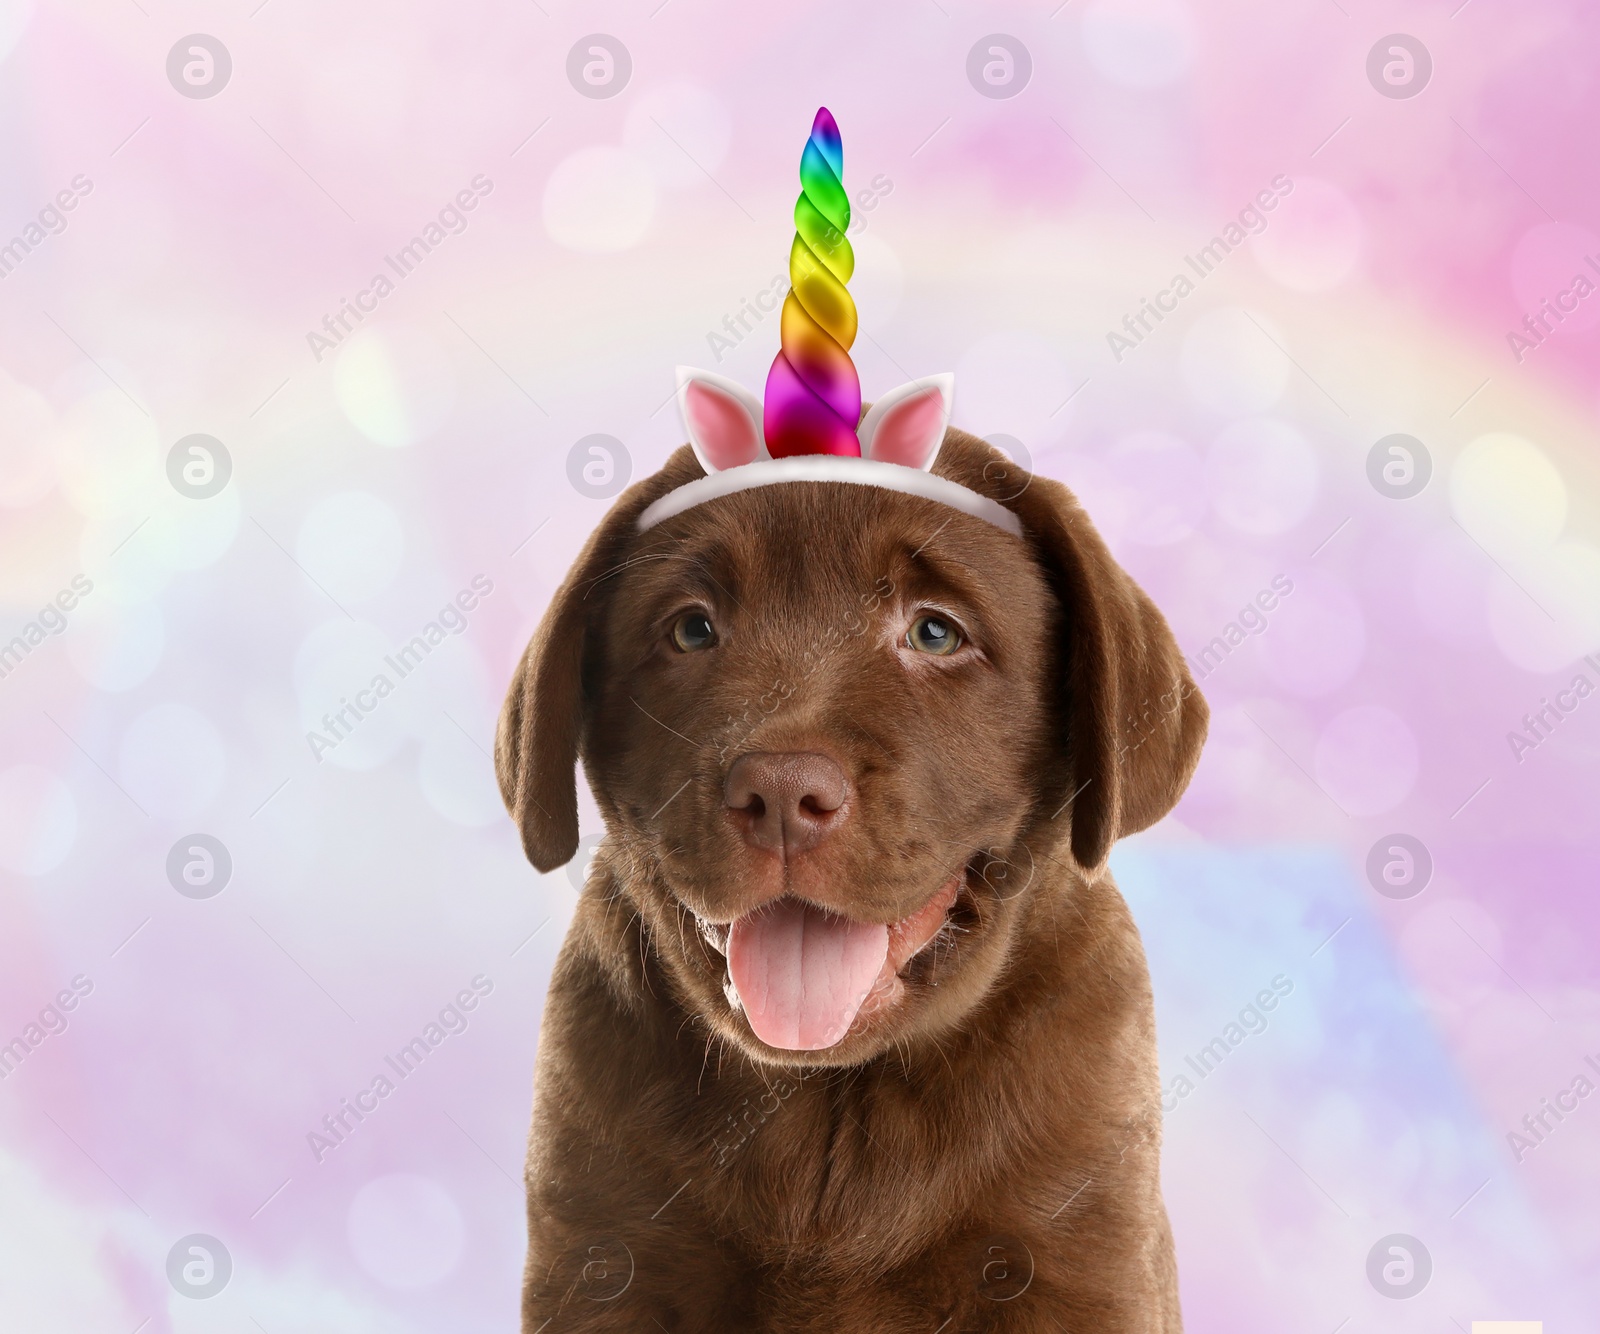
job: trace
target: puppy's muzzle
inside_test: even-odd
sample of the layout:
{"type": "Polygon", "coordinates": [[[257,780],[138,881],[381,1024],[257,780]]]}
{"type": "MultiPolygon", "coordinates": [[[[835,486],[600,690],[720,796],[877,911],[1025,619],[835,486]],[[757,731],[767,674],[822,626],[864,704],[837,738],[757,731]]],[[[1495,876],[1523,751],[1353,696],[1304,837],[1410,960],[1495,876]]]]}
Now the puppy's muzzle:
{"type": "Polygon", "coordinates": [[[730,768],[724,787],[725,809],[751,847],[776,853],[784,861],[813,848],[842,825],[848,816],[851,782],[839,764],[823,754],[755,752],[739,757],[730,768]]]}

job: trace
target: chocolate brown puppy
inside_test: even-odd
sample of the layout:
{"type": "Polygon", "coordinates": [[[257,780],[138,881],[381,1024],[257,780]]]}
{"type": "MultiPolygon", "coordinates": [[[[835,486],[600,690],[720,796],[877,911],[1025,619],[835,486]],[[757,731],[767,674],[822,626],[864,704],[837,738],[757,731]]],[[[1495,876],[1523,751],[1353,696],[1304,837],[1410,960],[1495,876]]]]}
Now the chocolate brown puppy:
{"type": "Polygon", "coordinates": [[[527,1171],[529,1242],[523,1331],[667,1330],[855,1334],[1062,1330],[1142,1334],[1180,1330],[1174,1250],[1159,1187],[1160,1112],[1152,999],[1139,935],[1105,865],[1114,840],[1158,821],[1180,797],[1199,757],[1208,715],[1161,613],[1116,563],[1066,487],[1020,471],[981,439],[947,430],[933,473],[999,503],[1020,521],[1020,535],[922,496],[836,482],[796,481],[726,494],[639,530],[645,509],[702,474],[688,447],[619,498],[558,591],[516,674],[501,719],[495,754],[502,789],[532,864],[545,871],[569,861],[578,843],[574,766],[580,758],[607,827],[552,979],[539,1050],[527,1171]]]}

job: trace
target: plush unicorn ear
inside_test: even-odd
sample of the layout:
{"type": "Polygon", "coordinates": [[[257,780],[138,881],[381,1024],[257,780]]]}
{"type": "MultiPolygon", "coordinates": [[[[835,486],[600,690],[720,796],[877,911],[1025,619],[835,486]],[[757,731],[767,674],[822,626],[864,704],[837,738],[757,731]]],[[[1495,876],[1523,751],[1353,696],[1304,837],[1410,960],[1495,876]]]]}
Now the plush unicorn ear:
{"type": "Polygon", "coordinates": [[[762,403],[734,380],[709,372],[681,366],[677,370],[679,409],[693,450],[707,475],[769,457],[762,435],[762,403]]]}
{"type": "Polygon", "coordinates": [[[876,401],[865,416],[858,431],[863,457],[925,470],[931,470],[950,418],[954,378],[953,374],[947,373],[913,381],[894,389],[876,401]]]}

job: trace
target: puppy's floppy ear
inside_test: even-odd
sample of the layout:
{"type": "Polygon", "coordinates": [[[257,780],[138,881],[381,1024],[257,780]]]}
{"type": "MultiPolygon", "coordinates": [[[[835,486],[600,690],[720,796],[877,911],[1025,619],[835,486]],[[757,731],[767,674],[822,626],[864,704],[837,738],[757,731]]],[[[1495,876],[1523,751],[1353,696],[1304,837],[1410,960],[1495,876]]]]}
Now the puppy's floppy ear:
{"type": "Polygon", "coordinates": [[[1086,872],[1100,869],[1117,839],[1150,826],[1170,811],[1184,792],[1198,762],[1208,726],[1209,709],[1161,611],[1118,564],[1072,494],[1059,482],[1035,476],[1024,490],[1007,502],[1018,514],[1063,603],[1064,679],[1058,682],[1066,727],[1072,855],[1086,872]]]}
{"type": "Polygon", "coordinates": [[[545,873],[570,861],[579,839],[575,772],[585,715],[584,679],[586,662],[608,596],[607,579],[618,576],[636,536],[637,517],[655,499],[701,473],[688,448],[678,450],[661,471],[627,488],[591,536],[549,605],[516,670],[499,719],[495,743],[495,767],[503,801],[519,827],[526,856],[538,870],[545,873]]]}
{"type": "Polygon", "coordinates": [[[1101,869],[1116,839],[1154,824],[1176,804],[1197,765],[1210,714],[1162,613],[1118,564],[1070,491],[1057,481],[1021,472],[993,447],[965,432],[950,430],[941,451],[938,471],[1007,505],[1022,519],[1026,537],[1062,603],[1059,752],[1065,761],[1055,802],[1066,802],[1073,859],[1089,874],[1101,869]]]}

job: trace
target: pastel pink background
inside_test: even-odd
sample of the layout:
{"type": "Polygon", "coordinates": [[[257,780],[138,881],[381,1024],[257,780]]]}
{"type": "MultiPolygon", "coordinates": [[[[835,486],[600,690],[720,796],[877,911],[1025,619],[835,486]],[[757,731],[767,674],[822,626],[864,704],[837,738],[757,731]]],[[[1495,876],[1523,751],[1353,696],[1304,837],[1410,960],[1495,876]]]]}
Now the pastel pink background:
{"type": "Polygon", "coordinates": [[[1150,950],[1167,1086],[1274,975],[1294,984],[1280,1008],[1168,1114],[1164,1172],[1191,1329],[1444,1331],[1498,1318],[1592,1331],[1600,1298],[1600,1097],[1587,1098],[1518,1162],[1507,1137],[1600,1056],[1596,818],[1600,698],[1582,698],[1534,749],[1508,740],[1600,650],[1597,296],[1519,360],[1506,336],[1597,254],[1600,12],[1578,1],[1074,0],[1067,4],[486,4],[0,0],[0,245],[81,174],[93,189],[0,283],[0,641],[83,575],[94,588],[0,683],[0,1045],[17,1038],[77,975],[94,989],[0,1084],[0,1328],[44,1331],[487,1331],[513,1328],[524,1237],[519,1179],[542,997],[576,891],[570,874],[535,875],[500,807],[487,750],[511,666],[578,545],[606,508],[570,482],[569,453],[591,433],[621,440],[638,478],[677,446],[672,367],[696,363],[760,386],[778,338],[772,316],[724,349],[708,337],[784,272],[800,146],[818,104],[836,113],[857,213],[858,370],[868,399],[913,376],[955,370],[958,425],[1019,441],[1040,472],[1068,480],[1194,656],[1279,575],[1294,589],[1204,681],[1214,725],[1201,771],[1176,813],[1113,860],[1150,950]],[[479,974],[493,985],[468,1022],[320,1163],[306,1137],[479,974]],[[306,734],[480,575],[493,589],[347,741],[316,757],[306,734]],[[1118,362],[1106,339],[1278,175],[1294,184],[1267,224],[1118,362]],[[491,183],[470,215],[320,361],[306,339],[477,176],[491,183]],[[1371,1246],[1397,1232],[1426,1244],[1434,1277],[1417,1297],[1391,1301],[1365,1277],[1371,1246]],[[166,878],[168,850],[198,831],[228,847],[233,877],[216,898],[183,898],[166,878]],[[183,98],[165,77],[168,50],[196,31],[227,46],[233,75],[215,98],[183,98]],[[189,500],[167,482],[168,451],[195,431],[223,441],[234,471],[219,495],[189,500]],[[1367,879],[1368,850],[1397,831],[1428,847],[1434,873],[1415,898],[1383,898],[1367,879]],[[633,74],[614,98],[580,97],[564,73],[574,42],[598,31],[628,48],[633,74]],[[1417,97],[1386,98],[1366,79],[1367,52],[1397,30],[1427,47],[1434,72],[1417,97]],[[1368,451],[1392,432],[1423,441],[1433,470],[1420,495],[1391,500],[1368,482],[1368,451]],[[226,1244],[234,1277],[208,1302],[168,1284],[167,1252],[192,1232],[226,1244]],[[984,98],[966,79],[968,51],[995,32],[1026,46],[1033,74],[1016,97],[984,98]]]}

